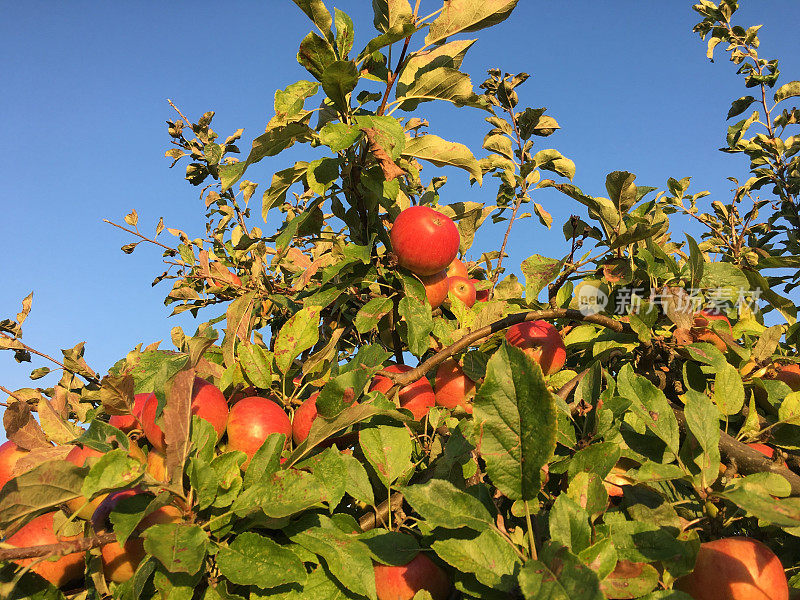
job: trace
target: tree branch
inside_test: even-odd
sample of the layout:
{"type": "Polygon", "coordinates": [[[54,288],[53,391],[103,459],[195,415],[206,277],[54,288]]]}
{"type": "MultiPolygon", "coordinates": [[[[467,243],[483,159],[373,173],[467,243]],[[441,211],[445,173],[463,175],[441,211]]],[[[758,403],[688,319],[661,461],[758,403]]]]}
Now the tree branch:
{"type": "Polygon", "coordinates": [[[81,552],[116,541],[116,534],[112,533],[105,533],[99,535],[61,542],[53,544],[16,548],[0,549],[0,562],[40,557],[61,556],[77,552],[81,552]]]}

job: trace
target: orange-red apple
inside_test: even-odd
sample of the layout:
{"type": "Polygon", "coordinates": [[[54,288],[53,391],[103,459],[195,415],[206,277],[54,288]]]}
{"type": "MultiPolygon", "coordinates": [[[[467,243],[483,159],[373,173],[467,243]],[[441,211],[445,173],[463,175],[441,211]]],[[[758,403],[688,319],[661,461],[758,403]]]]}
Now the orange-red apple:
{"type": "Polygon", "coordinates": [[[701,545],[693,572],[679,579],[675,587],[689,594],[695,600],[789,600],[788,586],[783,567],[777,556],[765,545],[757,540],[745,537],[731,537],[710,541],[701,545]]]}
{"type": "Polygon", "coordinates": [[[447,277],[461,277],[468,278],[468,273],[466,267],[463,262],[459,258],[455,258],[450,264],[447,268],[446,273],[447,277]]]}
{"type": "MultiPolygon", "coordinates": [[[[435,395],[433,389],[425,376],[401,388],[398,394],[401,407],[411,411],[415,419],[421,420],[435,403],[435,395]]],[[[379,391],[385,394],[393,385],[389,378],[382,376],[376,376],[371,383],[370,391],[379,391]]],[[[413,368],[407,365],[391,365],[384,370],[391,373],[405,373],[413,368]]]]}
{"type": "Polygon", "coordinates": [[[413,206],[402,211],[395,220],[390,232],[392,249],[400,265],[419,275],[432,275],[447,268],[457,254],[460,242],[460,236],[457,228],[451,219],[445,215],[426,206],[413,206]]]}
{"type": "Polygon", "coordinates": [[[434,600],[446,600],[450,594],[451,586],[448,576],[442,569],[423,553],[419,553],[415,558],[405,565],[399,566],[384,565],[375,563],[374,570],[376,589],[378,600],[412,600],[418,591],[423,590],[428,591],[434,600]]]}
{"type": "Polygon", "coordinates": [[[794,363],[781,365],[776,365],[776,374],[768,376],[768,378],[782,381],[785,383],[794,391],[800,390],[800,365],[794,363]]]}
{"type": "MultiPolygon", "coordinates": [[[[90,519],[95,511],[107,496],[105,493],[89,501],[85,497],[81,496],[71,500],[66,503],[70,511],[80,518],[86,520],[90,519]]],[[[65,459],[76,466],[83,467],[88,459],[93,458],[100,458],[104,454],[87,446],[76,445],[67,455],[65,459]]]]}
{"type": "Polygon", "coordinates": [[[728,348],[724,340],[710,328],[711,321],[719,320],[726,323],[728,331],[732,336],[732,330],[730,322],[726,316],[711,309],[705,309],[695,314],[693,320],[693,325],[690,331],[691,338],[693,342],[704,342],[711,343],[722,352],[726,352],[728,348]]]}
{"type": "Polygon", "coordinates": [[[435,401],[437,405],[449,408],[454,408],[461,405],[467,413],[472,413],[472,400],[476,390],[475,382],[466,375],[457,360],[448,357],[437,369],[435,381],[435,401]]]}
{"type": "Polygon", "coordinates": [[[141,427],[139,420],[146,402],[151,395],[155,398],[155,394],[151,393],[143,393],[134,395],[134,403],[130,414],[124,415],[112,415],[109,420],[109,424],[126,433],[130,432],[141,427]]]}
{"type": "Polygon", "coordinates": [[[20,448],[13,442],[9,440],[0,445],[0,489],[11,479],[14,468],[18,460],[28,454],[28,451],[20,448]]]}
{"type": "Polygon", "coordinates": [[[292,425],[289,417],[281,406],[270,400],[259,397],[248,397],[237,402],[231,409],[227,425],[228,445],[230,450],[239,450],[248,455],[245,467],[268,436],[273,433],[283,433],[289,438],[292,434],[292,425]]]}
{"type": "MultiPolygon", "coordinates": [[[[488,302],[490,294],[490,289],[480,289],[480,290],[476,288],[476,302],[488,302]]],[[[475,285],[480,281],[476,279],[470,279],[471,283],[475,285]]]]}
{"type": "MultiPolygon", "coordinates": [[[[201,378],[195,378],[192,392],[191,407],[191,413],[209,422],[214,427],[219,441],[225,431],[228,417],[228,406],[223,394],[217,387],[201,378]]],[[[153,448],[163,453],[165,449],[165,443],[163,430],[156,422],[156,413],[158,404],[157,397],[153,394],[146,399],[140,419],[144,433],[153,448]]]]}
{"type": "Polygon", "coordinates": [[[472,307],[476,301],[476,290],[472,282],[468,278],[457,276],[452,277],[448,277],[449,293],[463,302],[468,307],[472,307]]]}
{"type": "MultiPolygon", "coordinates": [[[[84,554],[80,551],[63,556],[55,561],[32,559],[22,559],[14,561],[21,566],[31,565],[34,561],[38,561],[29,568],[57,587],[61,587],[82,577],[84,570],[84,554]]],[[[18,547],[27,547],[53,544],[65,541],[74,540],[82,536],[64,537],[57,537],[54,531],[54,513],[50,512],[35,518],[5,540],[8,544],[18,547]]]]}
{"type": "Polygon", "coordinates": [[[424,286],[427,299],[432,308],[438,308],[446,298],[449,290],[448,278],[445,271],[444,270],[429,276],[419,276],[424,286]]]}
{"type": "Polygon", "coordinates": [[[166,482],[167,478],[165,460],[166,460],[165,455],[153,449],[147,454],[146,473],[158,481],[166,482]]]}
{"type": "Polygon", "coordinates": [[[544,374],[549,375],[559,371],[563,366],[566,360],[566,347],[559,331],[547,321],[538,320],[536,321],[526,321],[510,327],[506,332],[506,339],[508,343],[524,351],[529,357],[540,365],[544,374]]]}
{"type": "Polygon", "coordinates": [[[316,400],[320,393],[314,393],[299,406],[294,412],[292,423],[292,437],[295,444],[301,444],[308,436],[313,422],[317,416],[316,400]]]}

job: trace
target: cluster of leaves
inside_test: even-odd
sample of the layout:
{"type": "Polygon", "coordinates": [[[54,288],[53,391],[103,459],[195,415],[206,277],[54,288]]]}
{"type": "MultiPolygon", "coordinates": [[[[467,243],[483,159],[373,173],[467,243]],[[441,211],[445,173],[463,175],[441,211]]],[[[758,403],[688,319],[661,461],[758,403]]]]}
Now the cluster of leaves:
{"type": "MultiPolygon", "coordinates": [[[[491,70],[477,94],[460,64],[474,41],[449,38],[500,23],[512,13],[516,0],[450,0],[425,19],[404,0],[374,0],[376,37],[355,55],[353,21],[338,8],[332,15],[320,0],[294,0],[317,28],[302,40],[297,60],[312,76],[275,93],[275,114],[243,160],[236,157],[241,129],[219,144],[209,111],[195,124],[185,117],[168,123],[174,161],[190,156],[185,179],[201,188],[208,219],[206,237],[193,239],[176,228],[177,247],[162,245],[172,287],[166,299],[176,313],[223,305],[225,310],[188,336],[178,327],[171,332],[176,351],[137,347],[101,379],[82,360],[82,344],[64,352],[62,380],[53,388],[17,390],[3,419],[9,438],[32,453],[0,503],[0,527],[8,531],[68,501],[138,485],[157,494],[152,503],[113,513],[116,532],[123,539],[157,503],[180,501],[186,521],[152,527],[145,534],[146,559],[127,583],[107,588],[91,552],[83,596],[105,594],[129,600],[144,598],[376,598],[373,564],[404,565],[422,551],[444,567],[459,598],[689,598],[671,588],[677,578],[691,572],[700,542],[741,533],[767,542],[793,572],[800,563],[800,477],[792,471],[800,457],[800,394],[775,377],[776,364],[797,362],[796,305],[776,291],[795,280],[780,269],[795,266],[796,141],[776,134],[796,122],[797,109],[768,107],[729,130],[729,150],[748,154],[754,174],[727,205],[715,200],[712,214],[700,214],[687,179],[670,179],[664,192],[636,184],[634,174],[617,170],[605,179],[608,198],[590,196],[571,183],[576,166],[554,149],[533,150],[534,138],[552,135],[559,124],[541,108],[519,108],[518,89],[528,77],[491,70]],[[574,215],[562,226],[570,251],[560,258],[533,255],[522,263],[523,281],[503,270],[504,245],[467,264],[479,287],[491,290],[491,300],[468,307],[452,296],[447,307],[431,310],[420,279],[396,265],[387,231],[400,211],[414,204],[431,205],[457,222],[464,255],[480,227],[503,222],[509,233],[525,203],[547,228],[554,219],[534,197],[541,188],[555,188],[585,207],[585,219],[574,215]],[[273,433],[243,471],[245,455],[217,442],[211,425],[189,414],[189,388],[195,375],[213,381],[230,399],[246,390],[279,402],[290,413],[316,390],[319,417],[302,444],[273,433]],[[478,387],[471,413],[435,408],[419,423],[382,393],[367,391],[375,373],[410,353],[425,372],[392,377],[403,385],[412,375],[433,377],[436,367],[453,355],[478,387]],[[168,482],[156,481],[129,452],[139,441],[108,425],[108,415],[129,413],[135,392],[157,393],[167,441],[168,482]],[[569,354],[565,368],[547,378],[525,354],[503,342],[503,328],[526,317],[557,321],[569,354]],[[464,145],[429,134],[419,106],[434,99],[485,112],[489,127],[480,160],[464,145]],[[244,178],[254,163],[302,143],[325,154],[277,171],[262,196],[261,219],[282,215],[272,235],[251,224],[251,201],[259,184],[244,178]],[[462,169],[478,185],[490,175],[499,181],[495,203],[441,203],[446,177],[422,178],[423,163],[462,169]],[[732,321],[708,326],[720,344],[695,340],[694,291],[732,321]],[[696,217],[710,229],[703,240],[672,241],[670,215],[696,217]],[[96,465],[80,468],[60,460],[76,441],[106,453],[96,465]],[[772,202],[752,196],[768,183],[779,203],[762,223],[757,214],[772,202]],[[587,317],[585,299],[600,296],[609,300],[604,312],[587,317]],[[745,445],[755,440],[779,449],[774,462],[745,445]],[[790,325],[766,327],[762,314],[776,308],[790,325]],[[622,496],[608,497],[613,477],[622,474],[622,496]],[[757,122],[769,130],[747,141],[742,135],[757,122]],[[739,204],[753,197],[753,208],[740,217],[739,204]],[[305,108],[322,91],[317,109],[305,108]]],[[[697,32],[712,35],[711,48],[725,40],[749,87],[771,88],[777,81],[777,65],[758,58],[756,30],[730,25],[736,2],[727,0],[718,6],[704,0],[697,32]]],[[[20,340],[30,299],[16,319],[0,322],[0,346],[29,361],[32,350],[20,340]]],[[[16,581],[11,563],[0,574],[21,595],[34,575],[16,581]]],[[[779,87],[775,103],[800,94],[798,82],[779,87]]],[[[140,240],[157,241],[140,234],[134,212],[125,219],[140,240]]],[[[733,117],[755,101],[747,96],[734,102],[733,117]]],[[[50,587],[36,597],[58,597],[50,587]]]]}

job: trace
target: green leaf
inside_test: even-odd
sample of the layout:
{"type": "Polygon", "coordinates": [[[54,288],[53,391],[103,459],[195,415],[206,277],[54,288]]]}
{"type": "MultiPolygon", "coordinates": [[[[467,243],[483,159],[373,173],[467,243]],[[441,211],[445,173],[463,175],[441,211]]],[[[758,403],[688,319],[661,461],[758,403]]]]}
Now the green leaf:
{"type": "Polygon", "coordinates": [[[335,14],[336,42],[336,46],[340,57],[346,58],[352,48],[354,40],[354,25],[351,17],[346,13],[334,7],[335,14]]]}
{"type": "Polygon", "coordinates": [[[623,397],[632,402],[632,407],[639,418],[641,418],[647,427],[661,439],[674,454],[678,455],[679,445],[679,431],[677,419],[664,393],[642,376],[635,374],[630,364],[626,364],[620,371],[617,381],[619,394],[623,397]]]}
{"type": "Polygon", "coordinates": [[[374,14],[373,22],[376,30],[382,32],[386,32],[399,24],[411,22],[413,12],[408,0],[373,0],[372,3],[374,14]]]}
{"type": "Polygon", "coordinates": [[[199,571],[206,555],[209,540],[207,535],[199,525],[170,523],[153,525],[145,530],[143,534],[145,550],[159,560],[168,571],[194,574],[199,571]]]}
{"type": "Polygon", "coordinates": [[[690,266],[690,284],[691,289],[696,289],[702,279],[704,267],[704,258],[695,239],[686,233],[687,242],[690,250],[689,266],[690,266]]]}
{"type": "Polygon", "coordinates": [[[363,306],[359,310],[354,320],[354,324],[357,331],[362,334],[367,332],[375,328],[382,317],[392,311],[392,300],[382,296],[371,299],[363,306]]]}
{"type": "Polygon", "coordinates": [[[681,560],[692,559],[690,550],[691,543],[677,540],[669,529],[652,522],[636,521],[626,521],[621,518],[610,523],[611,535],[615,547],[621,560],[628,560],[632,562],[648,562],[674,560],[678,558],[681,560]]]}
{"type": "Polygon", "coordinates": [[[376,598],[374,571],[370,552],[365,544],[354,535],[346,533],[334,525],[332,521],[320,515],[311,515],[300,522],[294,527],[304,526],[302,530],[289,536],[292,541],[323,558],[329,570],[347,590],[371,598],[376,598]],[[321,526],[309,526],[318,522],[321,526]]]}
{"type": "Polygon", "coordinates": [[[335,61],[325,67],[321,74],[321,84],[326,94],[341,111],[347,112],[349,108],[348,96],[355,88],[358,82],[359,76],[358,69],[354,61],[335,61]]]}
{"type": "Polygon", "coordinates": [[[166,492],[154,498],[148,494],[137,494],[123,498],[114,506],[109,518],[118,542],[123,545],[145,516],[164,506],[169,503],[169,496],[166,492]]]}
{"type": "Polygon", "coordinates": [[[443,66],[427,70],[418,70],[415,74],[415,78],[409,81],[402,78],[397,82],[395,97],[397,102],[401,103],[400,108],[406,111],[414,111],[420,102],[439,100],[449,101],[458,106],[464,106],[485,107],[485,102],[474,91],[470,77],[454,68],[443,66]]]}
{"type": "Polygon", "coordinates": [[[428,161],[439,167],[447,165],[459,167],[469,172],[472,177],[480,184],[482,183],[482,171],[478,162],[467,146],[459,143],[447,141],[435,135],[427,134],[414,137],[407,138],[403,155],[428,161]]]}
{"type": "Polygon", "coordinates": [[[319,132],[321,142],[335,152],[339,152],[352,146],[361,136],[361,129],[356,126],[342,123],[327,123],[319,132]]]}
{"type": "Polygon", "coordinates": [[[765,490],[739,483],[729,486],[719,495],[735,504],[751,515],[780,527],[800,527],[800,498],[775,498],[765,490]]]}
{"type": "Polygon", "coordinates": [[[608,495],[604,486],[602,478],[595,473],[579,472],[575,476],[570,482],[567,490],[567,494],[576,504],[587,512],[592,519],[606,511],[608,504],[608,495]]]}
{"type": "Polygon", "coordinates": [[[331,27],[332,23],[332,19],[328,10],[325,6],[323,0],[293,0],[296,5],[302,10],[317,27],[321,33],[330,39],[332,39],[331,27]]]}
{"type": "MultiPolygon", "coordinates": [[[[303,110],[306,99],[316,94],[319,88],[319,84],[305,80],[301,80],[288,86],[283,90],[276,90],[274,100],[275,117],[270,121],[270,125],[285,125],[292,121],[298,120],[306,114],[303,110]]],[[[228,186],[223,185],[223,190],[228,186]]]]}
{"type": "Polygon", "coordinates": [[[245,532],[238,535],[228,547],[220,547],[216,559],[221,574],[233,583],[239,585],[252,585],[261,588],[271,588],[292,583],[303,583],[307,577],[303,564],[296,554],[289,549],[276,543],[269,538],[250,532],[245,532]]]}
{"type": "Polygon", "coordinates": [[[396,42],[412,35],[421,28],[410,22],[402,22],[398,21],[391,29],[369,41],[366,46],[359,54],[357,58],[357,62],[361,62],[377,51],[396,42]]]}
{"type": "Polygon", "coordinates": [[[430,527],[441,527],[451,529],[458,529],[465,527],[480,531],[484,530],[493,526],[493,518],[482,503],[475,497],[458,489],[451,482],[441,479],[433,479],[429,482],[405,487],[402,491],[404,497],[414,510],[422,516],[430,527]]]}
{"type": "Polygon", "coordinates": [[[685,398],[685,407],[684,412],[689,429],[700,445],[702,453],[694,459],[700,468],[703,479],[703,487],[708,487],[716,481],[719,472],[720,458],[719,443],[720,439],[719,418],[719,411],[712,401],[704,393],[696,392],[690,389],[685,398]]]}
{"type": "Polygon", "coordinates": [[[366,470],[360,461],[351,455],[342,454],[347,471],[346,486],[346,492],[356,500],[371,506],[375,506],[375,500],[373,490],[366,470]]]}
{"type": "Polygon", "coordinates": [[[575,554],[580,553],[591,545],[592,532],[589,522],[589,513],[568,495],[562,494],[557,497],[549,514],[549,528],[551,541],[563,544],[575,554]]]}
{"type": "Polygon", "coordinates": [[[792,81],[786,84],[785,84],[775,91],[774,96],[775,102],[780,102],[788,98],[800,96],[800,81],[792,81]]]}
{"type": "Polygon", "coordinates": [[[450,0],[445,5],[438,17],[431,23],[425,41],[426,46],[433,45],[457,33],[475,31],[492,26],[501,22],[509,16],[519,0],[450,0]]]}
{"type": "Polygon", "coordinates": [[[745,393],[743,383],[741,377],[736,368],[729,364],[725,364],[722,368],[717,370],[714,380],[714,392],[713,399],[722,414],[728,416],[737,414],[743,409],[745,398],[745,393]]]}
{"type": "Polygon", "coordinates": [[[302,463],[298,468],[310,468],[323,490],[325,499],[331,512],[339,503],[345,495],[348,470],[342,454],[337,448],[333,447],[311,457],[302,463]]]}
{"type": "Polygon", "coordinates": [[[253,456],[244,474],[243,481],[244,486],[248,488],[271,476],[280,469],[280,460],[281,454],[286,442],[286,435],[282,433],[270,433],[253,456]]]}
{"type": "Polygon", "coordinates": [[[727,115],[727,119],[737,116],[743,113],[750,105],[756,101],[755,97],[747,95],[749,96],[744,96],[736,100],[734,100],[729,110],[727,115]]]}
{"type": "Polygon", "coordinates": [[[311,31],[301,42],[297,56],[297,61],[302,66],[317,80],[322,81],[323,74],[327,67],[337,60],[334,50],[330,42],[311,31]]]}
{"type": "Polygon", "coordinates": [[[359,433],[359,444],[366,459],[375,470],[377,475],[387,488],[396,480],[407,471],[412,468],[411,458],[413,446],[409,431],[404,427],[399,427],[383,425],[362,429],[359,433]]]}
{"type": "Polygon", "coordinates": [[[503,494],[514,500],[531,500],[536,498],[540,490],[540,469],[553,456],[556,440],[556,412],[554,396],[547,389],[539,365],[533,362],[521,351],[504,343],[488,362],[486,378],[474,400],[473,409],[476,426],[482,431],[481,451],[491,480],[503,494]]]}
{"type": "Polygon", "coordinates": [[[80,496],[84,476],[88,469],[76,466],[66,460],[51,460],[43,463],[30,470],[15,477],[4,486],[0,495],[0,529],[9,529],[12,523],[27,520],[52,508],[80,496]]]}
{"type": "Polygon", "coordinates": [[[289,188],[306,174],[308,167],[308,162],[297,162],[294,166],[277,172],[273,175],[271,185],[264,193],[262,197],[262,218],[266,221],[268,212],[271,208],[284,202],[289,188]]]}
{"type": "Polygon", "coordinates": [[[538,560],[529,560],[519,574],[519,584],[525,600],[603,600],[604,596],[600,589],[600,582],[597,575],[564,547],[548,541],[539,553],[538,560]]]}
{"type": "Polygon", "coordinates": [[[369,128],[377,129],[379,133],[376,139],[393,160],[397,160],[401,155],[406,143],[405,133],[402,126],[398,120],[390,116],[360,115],[354,119],[357,126],[362,130],[369,128]]]}
{"type": "Polygon", "coordinates": [[[269,389],[272,382],[272,368],[273,354],[258,344],[238,344],[238,363],[248,381],[260,389],[269,389]]]}
{"type": "Polygon", "coordinates": [[[637,187],[635,183],[636,176],[628,172],[620,171],[615,171],[607,175],[606,180],[606,188],[611,200],[621,213],[627,213],[637,201],[637,187]]]}
{"type": "Polygon", "coordinates": [[[257,484],[245,490],[233,503],[232,509],[238,516],[244,516],[259,508],[269,517],[276,518],[288,517],[318,505],[326,500],[326,492],[319,479],[307,472],[293,469],[277,471],[271,476],[262,480],[257,484]]]}
{"type": "Polygon", "coordinates": [[[292,361],[304,351],[314,346],[319,338],[319,316],[321,308],[316,306],[310,306],[302,309],[293,315],[281,328],[277,336],[274,346],[274,356],[277,367],[283,374],[287,373],[292,364],[292,361]]]}
{"type": "Polygon", "coordinates": [[[83,483],[81,495],[89,499],[102,492],[129,487],[141,478],[144,473],[144,466],[138,461],[128,456],[128,452],[123,449],[115,449],[102,455],[91,468],[83,483]]]}
{"type": "Polygon", "coordinates": [[[487,529],[476,536],[465,539],[464,534],[457,534],[453,537],[434,540],[432,548],[440,558],[460,571],[474,574],[478,581],[490,587],[507,592],[514,588],[521,565],[520,560],[511,545],[495,529],[487,529]]]}
{"type": "MultiPolygon", "coordinates": [[[[639,598],[644,596],[655,589],[658,585],[660,577],[659,572],[652,565],[644,563],[634,563],[626,562],[619,565],[601,584],[602,591],[610,598],[639,598]]],[[[649,599],[648,595],[645,600],[649,599]]]]}
{"type": "Polygon", "coordinates": [[[538,168],[556,173],[571,180],[574,178],[576,168],[573,161],[561,155],[561,153],[553,149],[546,149],[538,152],[534,155],[533,159],[538,168]]]}
{"type": "Polygon", "coordinates": [[[526,302],[530,305],[535,302],[540,292],[551,282],[555,280],[565,263],[565,259],[559,260],[549,258],[536,254],[522,261],[521,269],[526,279],[526,283],[525,294],[526,302]]]}

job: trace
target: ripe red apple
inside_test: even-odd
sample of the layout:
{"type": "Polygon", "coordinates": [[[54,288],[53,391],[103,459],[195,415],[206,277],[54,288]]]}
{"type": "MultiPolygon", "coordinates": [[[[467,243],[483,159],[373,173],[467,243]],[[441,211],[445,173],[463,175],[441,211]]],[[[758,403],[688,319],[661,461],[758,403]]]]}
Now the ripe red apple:
{"type": "MultiPolygon", "coordinates": [[[[76,539],[81,536],[63,537],[57,537],[53,530],[55,513],[51,512],[35,518],[4,541],[9,544],[16,547],[27,547],[52,544],[76,539]]],[[[46,560],[37,562],[29,568],[57,587],[61,587],[82,577],[84,570],[84,552],[75,552],[64,556],[53,562],[46,560]]],[[[21,566],[31,565],[36,559],[22,559],[14,561],[21,566]]]]}
{"type": "MultiPolygon", "coordinates": [[[[488,302],[490,294],[490,289],[483,289],[479,290],[476,286],[476,302],[488,302]]],[[[471,283],[475,285],[480,281],[476,279],[470,279],[471,283]]]]}
{"type": "Polygon", "coordinates": [[[243,451],[248,457],[245,467],[267,437],[273,433],[284,433],[289,438],[292,434],[292,425],[289,417],[281,406],[270,400],[259,397],[248,397],[237,402],[231,409],[227,426],[229,449],[243,451]]]}
{"type": "Polygon", "coordinates": [[[449,292],[459,299],[468,307],[472,307],[476,301],[476,291],[474,286],[470,280],[464,277],[455,276],[453,277],[448,277],[449,292]]]}
{"type": "Polygon", "coordinates": [[[468,278],[468,273],[466,267],[463,262],[459,258],[455,258],[450,264],[447,268],[446,273],[447,277],[461,277],[468,278]]]}
{"type": "Polygon", "coordinates": [[[141,427],[140,419],[145,403],[150,396],[156,397],[154,393],[143,393],[134,395],[134,403],[130,414],[124,415],[112,415],[109,420],[109,424],[126,433],[129,433],[134,430],[141,427]]]}
{"type": "Polygon", "coordinates": [[[308,436],[313,422],[317,416],[316,400],[320,393],[314,393],[299,406],[294,412],[292,423],[292,437],[295,444],[301,444],[308,436]]]}
{"type": "MultiPolygon", "coordinates": [[[[211,423],[217,434],[218,441],[224,434],[228,417],[228,406],[223,394],[217,387],[201,378],[195,378],[192,392],[191,407],[191,413],[211,423]]],[[[155,422],[158,403],[156,396],[152,394],[145,401],[141,416],[142,428],[147,439],[156,450],[163,453],[165,449],[164,433],[160,426],[155,422]]]]}
{"type": "MultiPolygon", "coordinates": [[[[67,506],[71,512],[76,514],[80,518],[86,520],[91,519],[93,514],[106,497],[105,493],[87,502],[87,498],[80,496],[67,502],[67,506]]],[[[89,458],[100,458],[104,454],[87,446],[76,445],[67,455],[65,459],[76,466],[83,467],[89,458]]]]}
{"type": "Polygon", "coordinates": [[[549,375],[559,371],[563,366],[566,360],[566,348],[558,330],[549,323],[543,320],[527,321],[510,327],[506,332],[506,339],[508,343],[523,350],[529,357],[540,365],[544,374],[549,375]]]}
{"type": "MultiPolygon", "coordinates": [[[[415,419],[421,420],[435,403],[435,394],[427,378],[423,377],[418,380],[399,389],[398,395],[401,407],[411,411],[415,419]]],[[[371,383],[370,391],[379,391],[385,394],[392,386],[391,380],[383,376],[376,376],[371,383]]],[[[395,373],[405,373],[413,368],[407,365],[392,365],[384,369],[388,372],[395,373]]]]}
{"type": "MultiPolygon", "coordinates": [[[[135,534],[126,540],[125,545],[120,545],[117,541],[111,542],[101,547],[101,555],[105,577],[109,580],[118,583],[123,583],[132,577],[145,555],[143,540],[135,534]]],[[[92,525],[97,533],[110,530],[109,515],[119,502],[124,498],[143,493],[138,487],[110,494],[98,508],[92,517],[92,525]]],[[[140,532],[155,524],[177,523],[181,521],[182,515],[181,511],[175,506],[167,505],[157,509],[143,518],[135,530],[140,532]]]]}
{"type": "Polygon", "coordinates": [[[794,391],[800,390],[800,365],[794,363],[781,365],[776,365],[776,374],[768,376],[768,378],[782,381],[785,383],[794,391]]]}
{"type": "Polygon", "coordinates": [[[675,587],[689,594],[695,600],[788,600],[789,596],[787,582],[782,564],[775,554],[763,543],[747,537],[732,537],[710,541],[701,545],[693,572],[677,581],[675,587]]]}
{"type": "Polygon", "coordinates": [[[444,270],[429,276],[419,276],[424,285],[427,299],[432,308],[438,308],[447,297],[449,289],[448,277],[446,276],[446,272],[444,270]]]}
{"type": "Polygon", "coordinates": [[[454,408],[459,405],[463,407],[467,413],[472,413],[472,402],[476,389],[475,382],[466,375],[457,360],[448,357],[437,369],[435,381],[435,401],[437,405],[449,408],[454,408]]]}
{"type": "Polygon", "coordinates": [[[460,242],[460,235],[453,221],[445,215],[426,206],[413,206],[402,211],[394,221],[390,234],[392,248],[400,265],[419,275],[432,275],[447,268],[457,254],[460,242]]]}
{"type": "Polygon", "coordinates": [[[13,476],[14,468],[18,460],[28,454],[28,451],[21,449],[13,442],[9,440],[0,445],[0,490],[13,476]]]}
{"type": "Polygon", "coordinates": [[[727,345],[723,339],[710,328],[711,321],[718,320],[723,321],[727,324],[727,328],[732,337],[732,330],[730,322],[726,316],[711,309],[704,309],[694,315],[693,324],[690,333],[693,342],[704,342],[711,343],[723,353],[727,351],[727,345]]]}
{"type": "Polygon", "coordinates": [[[412,600],[416,593],[421,590],[427,590],[434,600],[446,600],[450,594],[451,585],[447,574],[429,558],[424,553],[419,553],[415,558],[405,565],[401,566],[391,566],[374,563],[374,571],[377,596],[378,600],[412,600]]]}
{"type": "Polygon", "coordinates": [[[167,481],[166,465],[165,463],[166,459],[165,455],[155,450],[151,450],[147,456],[146,469],[146,473],[158,481],[165,482],[167,481]]]}

